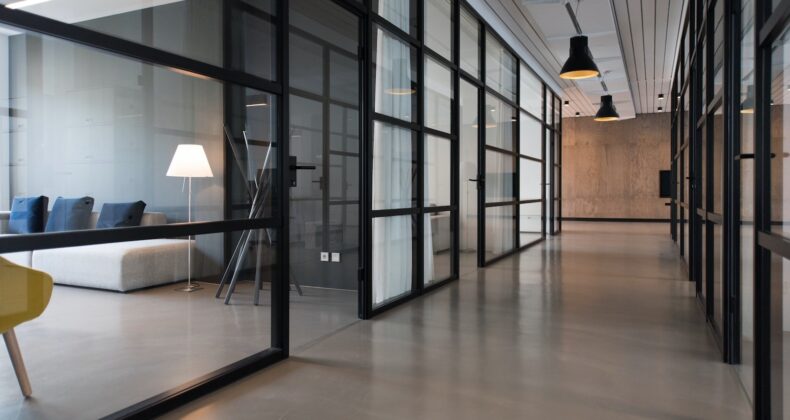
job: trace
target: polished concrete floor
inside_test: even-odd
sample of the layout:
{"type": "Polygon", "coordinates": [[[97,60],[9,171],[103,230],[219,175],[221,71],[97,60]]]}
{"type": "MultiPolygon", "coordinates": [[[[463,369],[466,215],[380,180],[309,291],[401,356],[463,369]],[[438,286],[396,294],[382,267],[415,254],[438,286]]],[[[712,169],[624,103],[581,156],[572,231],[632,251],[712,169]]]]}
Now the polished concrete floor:
{"type": "MultiPolygon", "coordinates": [[[[16,331],[32,383],[34,397],[28,400],[22,399],[6,351],[0,349],[0,419],[94,419],[114,412],[265,349],[270,345],[271,317],[270,294],[263,290],[260,307],[252,305],[252,283],[240,283],[229,306],[214,298],[216,285],[206,283],[203,290],[191,293],[176,291],[176,284],[126,294],[61,286],[56,286],[49,306],[41,317],[18,327],[16,331]]],[[[349,291],[304,287],[304,297],[293,291],[290,308],[292,346],[297,350],[330,333],[357,321],[357,293],[349,291]]]]}
{"type": "Polygon", "coordinates": [[[693,294],[693,285],[684,280],[683,268],[664,225],[566,223],[563,235],[481,270],[464,270],[461,280],[394,309],[371,321],[360,321],[296,351],[290,359],[170,413],[168,418],[223,419],[481,419],[638,419],[747,419],[752,412],[732,368],[719,362],[720,355],[693,294]]]}

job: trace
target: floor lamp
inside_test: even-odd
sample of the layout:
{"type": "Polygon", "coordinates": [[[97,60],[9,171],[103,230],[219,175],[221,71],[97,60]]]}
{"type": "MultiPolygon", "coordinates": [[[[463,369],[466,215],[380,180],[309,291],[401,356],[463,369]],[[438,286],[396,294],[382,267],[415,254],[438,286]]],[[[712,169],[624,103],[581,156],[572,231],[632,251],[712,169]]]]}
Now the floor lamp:
{"type": "MultiPolygon", "coordinates": [[[[180,144],[175,151],[166,175],[169,177],[181,177],[188,180],[188,222],[192,221],[191,217],[192,197],[192,178],[209,178],[213,176],[206,154],[202,145],[190,144],[180,144]]],[[[191,234],[188,238],[188,283],[184,288],[175,289],[179,291],[192,292],[200,289],[199,284],[191,282],[191,258],[192,238],[191,234]]]]}

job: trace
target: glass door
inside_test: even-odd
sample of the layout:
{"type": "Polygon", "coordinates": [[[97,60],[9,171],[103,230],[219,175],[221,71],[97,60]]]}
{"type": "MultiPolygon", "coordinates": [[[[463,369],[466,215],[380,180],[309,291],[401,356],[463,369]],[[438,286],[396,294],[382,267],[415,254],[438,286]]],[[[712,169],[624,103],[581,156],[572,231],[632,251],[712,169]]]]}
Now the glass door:
{"type": "Polygon", "coordinates": [[[459,199],[459,215],[460,237],[459,257],[461,269],[477,268],[478,263],[478,195],[482,189],[482,185],[478,162],[479,152],[480,125],[478,119],[480,104],[479,98],[481,90],[474,84],[462,78],[460,82],[459,102],[460,110],[460,128],[459,199]]]}
{"type": "Polygon", "coordinates": [[[361,97],[360,20],[357,15],[330,1],[290,0],[289,55],[289,131],[291,164],[294,174],[290,186],[290,259],[292,288],[290,310],[292,346],[297,347],[357,320],[358,308],[360,221],[360,203],[361,97]]]}

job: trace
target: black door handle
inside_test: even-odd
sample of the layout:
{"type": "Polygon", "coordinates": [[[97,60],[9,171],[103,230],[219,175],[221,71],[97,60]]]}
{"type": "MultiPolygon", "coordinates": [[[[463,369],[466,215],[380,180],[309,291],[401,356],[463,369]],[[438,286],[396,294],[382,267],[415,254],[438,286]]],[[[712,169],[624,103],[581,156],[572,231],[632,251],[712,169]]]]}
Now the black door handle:
{"type": "Polygon", "coordinates": [[[296,156],[289,156],[289,169],[290,187],[297,187],[297,181],[296,170],[315,170],[317,166],[309,165],[298,165],[296,156]]]}

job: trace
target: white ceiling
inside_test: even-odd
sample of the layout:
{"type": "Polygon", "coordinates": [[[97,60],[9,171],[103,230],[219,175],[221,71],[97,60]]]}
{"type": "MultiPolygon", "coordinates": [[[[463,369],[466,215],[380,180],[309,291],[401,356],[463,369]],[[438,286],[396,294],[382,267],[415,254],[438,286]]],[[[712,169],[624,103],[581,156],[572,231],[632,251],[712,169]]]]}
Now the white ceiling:
{"type": "Polygon", "coordinates": [[[602,94],[611,94],[622,118],[633,118],[635,114],[658,112],[658,106],[667,109],[672,72],[679,39],[682,16],[687,0],[546,0],[486,0],[497,16],[503,21],[530,53],[555,79],[563,89],[564,99],[571,102],[563,111],[565,116],[573,116],[577,111],[583,116],[595,115],[602,94]],[[566,2],[570,4],[576,15],[583,34],[589,37],[590,50],[602,74],[601,78],[572,81],[560,79],[558,74],[568,54],[569,38],[577,33],[565,6],[566,2]],[[665,101],[657,100],[660,93],[664,93],[665,101]],[[606,93],[601,83],[606,84],[606,93]]]}
{"type": "MultiPolygon", "coordinates": [[[[68,23],[75,23],[98,18],[152,7],[161,5],[183,1],[184,0],[48,0],[44,2],[21,8],[21,10],[40,15],[53,19],[68,23]]],[[[19,0],[0,0],[0,4],[16,3],[19,0]]]]}

